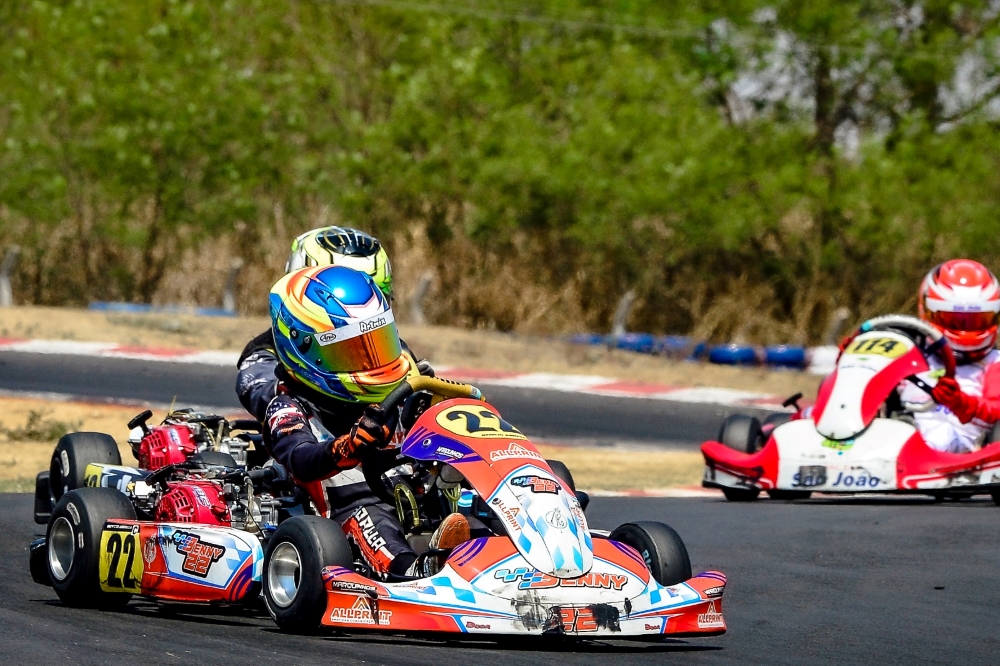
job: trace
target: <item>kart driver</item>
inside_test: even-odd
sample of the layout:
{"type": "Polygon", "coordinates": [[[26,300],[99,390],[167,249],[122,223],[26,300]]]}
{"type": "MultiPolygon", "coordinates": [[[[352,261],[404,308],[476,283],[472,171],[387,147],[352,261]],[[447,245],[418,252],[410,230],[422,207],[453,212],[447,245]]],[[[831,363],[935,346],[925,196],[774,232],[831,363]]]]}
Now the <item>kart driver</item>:
{"type": "MultiPolygon", "coordinates": [[[[916,425],[929,446],[943,452],[963,453],[976,450],[987,429],[1000,418],[1000,353],[995,349],[1000,313],[1000,283],[995,275],[979,262],[957,258],[933,268],[925,278],[918,293],[918,316],[942,331],[955,354],[957,365],[955,379],[943,377],[943,368],[936,358],[929,359],[931,371],[923,379],[939,377],[931,395],[938,406],[930,411],[915,413],[916,425]]],[[[928,400],[926,393],[908,381],[900,387],[900,398],[905,403],[922,403],[928,400]]]]}

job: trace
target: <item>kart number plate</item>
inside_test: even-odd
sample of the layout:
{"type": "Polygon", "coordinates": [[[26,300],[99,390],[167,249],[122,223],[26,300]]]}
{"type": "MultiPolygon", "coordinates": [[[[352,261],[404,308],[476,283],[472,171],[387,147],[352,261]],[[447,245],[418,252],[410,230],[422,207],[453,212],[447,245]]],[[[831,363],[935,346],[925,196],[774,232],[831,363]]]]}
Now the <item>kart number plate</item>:
{"type": "Polygon", "coordinates": [[[826,484],[827,480],[827,470],[826,466],[800,466],[798,474],[795,477],[793,485],[797,487],[803,487],[803,488],[820,486],[826,484]]]}
{"type": "Polygon", "coordinates": [[[562,606],[550,608],[547,629],[561,633],[574,634],[596,632],[600,629],[605,629],[613,631],[620,631],[618,609],[605,603],[588,606],[562,606]]]}

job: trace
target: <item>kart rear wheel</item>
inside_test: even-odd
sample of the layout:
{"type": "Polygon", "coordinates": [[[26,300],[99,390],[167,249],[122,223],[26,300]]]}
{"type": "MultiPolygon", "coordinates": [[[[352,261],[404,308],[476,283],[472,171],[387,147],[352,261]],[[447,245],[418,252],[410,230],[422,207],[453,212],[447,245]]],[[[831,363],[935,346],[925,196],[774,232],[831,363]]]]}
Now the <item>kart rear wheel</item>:
{"type": "Polygon", "coordinates": [[[49,491],[53,506],[66,492],[85,487],[85,472],[87,465],[92,463],[116,465],[122,465],[121,456],[116,442],[110,435],[94,432],[73,432],[65,435],[59,439],[50,462],[49,475],[49,491]]]}
{"type": "Polygon", "coordinates": [[[136,520],[135,510],[129,499],[117,490],[109,488],[81,488],[66,493],[54,508],[47,532],[46,544],[48,573],[52,586],[63,603],[72,607],[114,609],[125,607],[132,595],[128,593],[107,592],[101,589],[100,581],[101,537],[105,522],[110,519],[136,520]]]}
{"type": "Polygon", "coordinates": [[[768,490],[767,492],[771,499],[778,500],[799,500],[810,499],[812,492],[810,491],[784,490],[777,489],[773,490],[768,490]]]}
{"type": "Polygon", "coordinates": [[[688,552],[680,536],[668,525],[653,521],[639,521],[618,526],[609,536],[610,540],[626,544],[636,549],[644,560],[653,578],[660,584],[666,586],[676,585],[691,578],[692,572],[688,552]]]}
{"type": "Polygon", "coordinates": [[[353,567],[353,555],[348,541],[337,523],[321,516],[295,516],[281,523],[268,544],[264,564],[264,595],[268,612],[282,631],[301,634],[315,633],[319,629],[326,607],[327,595],[321,575],[323,567],[332,566],[353,567]]]}
{"type": "Polygon", "coordinates": [[[780,412],[776,412],[767,416],[763,421],[762,426],[766,426],[770,425],[775,428],[791,421],[793,415],[788,413],[780,412]]]}
{"type": "Polygon", "coordinates": [[[720,429],[718,441],[732,449],[747,454],[752,454],[758,451],[763,443],[763,438],[760,421],[755,417],[742,414],[733,414],[726,419],[720,429]]]}
{"type": "Polygon", "coordinates": [[[990,491],[990,495],[996,506],[1000,506],[1000,489],[995,489],[990,491]]]}
{"type": "Polygon", "coordinates": [[[734,488],[723,488],[722,491],[727,501],[738,502],[746,502],[755,500],[759,497],[760,489],[734,488]]]}

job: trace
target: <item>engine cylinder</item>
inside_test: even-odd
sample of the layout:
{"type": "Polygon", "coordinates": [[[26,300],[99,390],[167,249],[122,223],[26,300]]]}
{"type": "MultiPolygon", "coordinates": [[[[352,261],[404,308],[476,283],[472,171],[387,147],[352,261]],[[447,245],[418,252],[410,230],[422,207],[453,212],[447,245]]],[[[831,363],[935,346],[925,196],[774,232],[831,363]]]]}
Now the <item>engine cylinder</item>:
{"type": "Polygon", "coordinates": [[[183,462],[191,455],[197,451],[197,445],[193,440],[191,431],[188,427],[180,425],[153,426],[142,439],[139,446],[138,460],[140,468],[152,470],[159,469],[167,465],[183,462]]]}
{"type": "Polygon", "coordinates": [[[219,484],[210,480],[190,480],[168,482],[168,488],[159,499],[154,508],[154,517],[156,521],[195,523],[208,525],[231,526],[230,512],[223,495],[223,491],[219,484]]]}

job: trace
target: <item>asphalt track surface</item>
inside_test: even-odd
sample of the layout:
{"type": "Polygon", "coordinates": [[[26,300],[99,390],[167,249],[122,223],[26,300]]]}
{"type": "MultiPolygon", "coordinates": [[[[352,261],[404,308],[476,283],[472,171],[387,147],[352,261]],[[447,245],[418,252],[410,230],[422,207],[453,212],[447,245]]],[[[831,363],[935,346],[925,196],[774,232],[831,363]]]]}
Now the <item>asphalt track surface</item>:
{"type": "MultiPolygon", "coordinates": [[[[736,411],[755,411],[713,405],[630,398],[615,398],[545,390],[484,386],[483,390],[490,402],[510,421],[529,436],[566,443],[609,444],[631,444],[694,449],[704,440],[715,437],[725,416],[736,411]]],[[[196,405],[240,409],[234,390],[236,370],[217,366],[14,352],[0,352],[0,389],[9,391],[52,392],[90,397],[169,403],[176,398],[178,406],[196,405]]]]}
{"type": "Polygon", "coordinates": [[[27,544],[40,528],[31,522],[30,495],[0,495],[0,660],[9,664],[396,664],[540,666],[563,664],[923,664],[995,664],[1000,650],[1000,576],[996,532],[1000,509],[984,500],[958,502],[813,500],[797,504],[764,500],[751,504],[729,504],[720,499],[595,498],[588,512],[593,527],[609,529],[628,519],[657,519],[672,524],[686,540],[696,572],[710,567],[730,576],[723,611],[730,629],[726,636],[649,644],[614,641],[569,643],[541,640],[463,641],[363,634],[303,637],[280,634],[263,612],[197,611],[187,607],[161,608],[145,600],[133,600],[124,612],[112,613],[63,607],[51,589],[32,583],[27,570],[27,544]]]}

